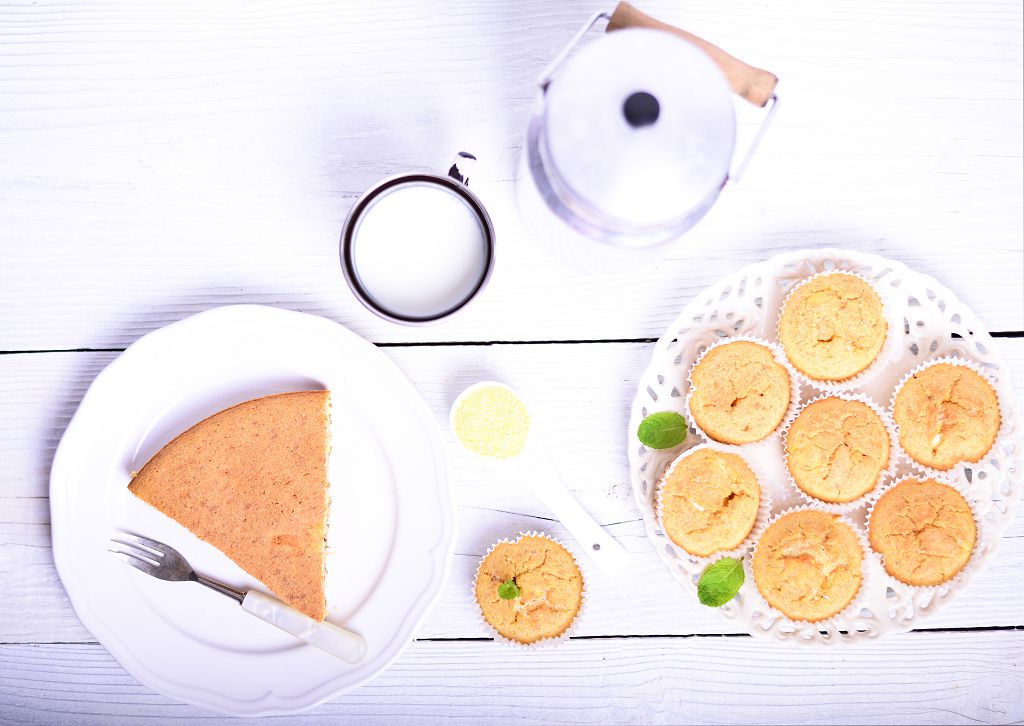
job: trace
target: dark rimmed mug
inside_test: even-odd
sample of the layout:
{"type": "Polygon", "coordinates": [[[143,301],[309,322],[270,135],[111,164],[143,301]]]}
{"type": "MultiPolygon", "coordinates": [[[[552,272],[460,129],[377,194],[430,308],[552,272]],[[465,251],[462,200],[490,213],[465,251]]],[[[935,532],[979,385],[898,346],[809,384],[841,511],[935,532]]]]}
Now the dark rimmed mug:
{"type": "MultiPolygon", "coordinates": [[[[380,317],[393,322],[409,325],[433,324],[447,318],[462,309],[484,289],[493,270],[495,255],[495,234],[490,217],[479,199],[468,189],[469,173],[475,160],[474,156],[466,152],[459,152],[445,175],[419,172],[395,175],[383,180],[365,192],[356,202],[345,219],[340,241],[340,259],[345,278],[351,290],[365,307],[380,317]],[[359,237],[362,224],[376,204],[396,191],[418,186],[435,186],[457,197],[479,225],[480,245],[480,258],[478,274],[471,278],[468,285],[459,285],[458,293],[467,288],[457,301],[438,310],[423,310],[420,315],[391,306],[369,287],[360,272],[356,250],[360,244],[370,244],[367,240],[360,242],[359,237]]],[[[415,225],[430,224],[430,219],[416,220],[415,225]]]]}

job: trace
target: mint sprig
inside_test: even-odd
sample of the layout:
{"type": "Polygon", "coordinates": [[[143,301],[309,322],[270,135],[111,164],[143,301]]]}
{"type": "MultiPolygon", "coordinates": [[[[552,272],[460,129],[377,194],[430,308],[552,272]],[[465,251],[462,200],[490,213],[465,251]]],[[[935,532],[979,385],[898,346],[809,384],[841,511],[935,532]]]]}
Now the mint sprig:
{"type": "Polygon", "coordinates": [[[514,599],[521,594],[521,589],[512,578],[498,585],[498,594],[501,599],[508,600],[514,599]]]}
{"type": "Polygon", "coordinates": [[[702,574],[698,583],[698,599],[704,605],[711,607],[720,607],[734,598],[739,591],[744,582],[745,578],[742,561],[735,558],[723,558],[710,565],[702,574]]]}
{"type": "Polygon", "coordinates": [[[683,416],[674,412],[665,411],[649,414],[639,425],[637,435],[640,441],[646,446],[653,449],[668,449],[682,444],[687,436],[687,423],[683,416]]]}

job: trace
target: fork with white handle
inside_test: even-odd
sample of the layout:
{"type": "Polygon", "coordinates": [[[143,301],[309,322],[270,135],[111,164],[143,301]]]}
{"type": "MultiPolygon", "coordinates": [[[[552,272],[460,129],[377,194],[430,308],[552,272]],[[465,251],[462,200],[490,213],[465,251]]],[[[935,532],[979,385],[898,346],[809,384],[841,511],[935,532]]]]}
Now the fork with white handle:
{"type": "Polygon", "coordinates": [[[119,548],[108,550],[119,559],[147,574],[163,580],[197,582],[238,601],[245,611],[318,648],[350,663],[357,663],[364,658],[367,646],[362,636],[328,622],[319,622],[267,595],[254,590],[243,592],[198,574],[182,555],[168,545],[140,536],[119,531],[112,539],[110,544],[119,548]]]}

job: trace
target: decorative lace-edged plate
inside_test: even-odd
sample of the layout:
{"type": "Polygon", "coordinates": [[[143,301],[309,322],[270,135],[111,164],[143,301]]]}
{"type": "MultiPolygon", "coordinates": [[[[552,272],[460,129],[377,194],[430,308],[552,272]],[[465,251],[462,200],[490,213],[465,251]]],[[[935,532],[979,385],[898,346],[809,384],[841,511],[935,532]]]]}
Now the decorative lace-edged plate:
{"type": "MultiPolygon", "coordinates": [[[[948,584],[925,590],[902,586],[886,577],[877,558],[871,558],[869,584],[858,613],[845,613],[824,626],[793,623],[764,608],[749,577],[736,598],[717,610],[720,616],[746,628],[753,635],[810,645],[866,642],[889,632],[903,632],[919,626],[923,618],[947,605],[985,566],[1015,514],[1022,490],[1021,456],[1024,448],[1019,404],[1013,390],[1008,367],[981,322],[948,288],[896,261],[852,250],[821,249],[790,252],[746,267],[712,285],[690,302],[655,345],[650,364],[640,379],[632,406],[627,439],[632,488],[648,534],[659,556],[699,608],[695,586],[707,562],[675,547],[663,532],[657,519],[655,489],[664,470],[683,450],[706,442],[691,424],[686,444],[671,450],[651,450],[640,444],[635,434],[641,420],[651,412],[674,411],[686,416],[687,372],[706,347],[727,337],[754,336],[777,343],[776,325],[781,304],[794,285],[815,274],[835,270],[853,271],[870,281],[883,300],[894,341],[883,346],[878,372],[856,389],[884,410],[888,407],[894,389],[907,372],[923,362],[947,356],[965,357],[980,366],[994,385],[1006,415],[993,449],[979,463],[958,466],[958,479],[982,523],[975,553],[963,573],[948,584]]],[[[769,473],[766,483],[774,513],[802,503],[788,486],[781,443],[776,437],[743,452],[759,458],[760,469],[769,473]]],[[[845,515],[862,527],[865,523],[866,507],[862,505],[845,515]]],[[[821,392],[803,384],[799,402],[808,402],[821,392]]],[[[897,479],[914,471],[903,459],[896,466],[897,479]]]]}

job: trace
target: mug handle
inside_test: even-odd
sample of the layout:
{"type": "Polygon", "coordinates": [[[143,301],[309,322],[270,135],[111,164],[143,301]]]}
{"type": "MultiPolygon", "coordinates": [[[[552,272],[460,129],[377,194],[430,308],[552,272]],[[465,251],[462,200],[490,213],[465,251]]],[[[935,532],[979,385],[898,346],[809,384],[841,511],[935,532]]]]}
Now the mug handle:
{"type": "Polygon", "coordinates": [[[463,151],[459,151],[455,157],[450,167],[447,172],[448,176],[467,187],[469,186],[469,174],[476,162],[476,158],[473,154],[463,151]]]}
{"type": "Polygon", "coordinates": [[[628,28],[645,28],[659,30],[671,33],[698,46],[707,53],[723,72],[734,93],[744,98],[752,104],[763,108],[773,99],[778,78],[770,72],[744,63],[718,47],[689,32],[655,19],[642,12],[629,3],[624,1],[619,3],[611,16],[606,28],[607,32],[628,28]]]}

